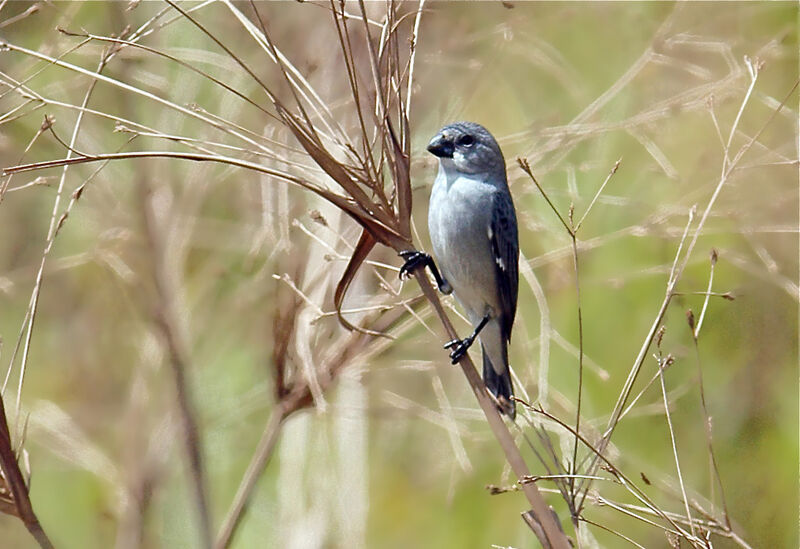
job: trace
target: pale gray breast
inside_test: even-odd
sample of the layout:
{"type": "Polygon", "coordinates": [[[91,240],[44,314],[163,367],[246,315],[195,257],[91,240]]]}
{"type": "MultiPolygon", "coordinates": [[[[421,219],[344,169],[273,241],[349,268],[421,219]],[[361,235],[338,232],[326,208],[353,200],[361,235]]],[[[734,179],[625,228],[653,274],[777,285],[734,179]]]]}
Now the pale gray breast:
{"type": "Polygon", "coordinates": [[[464,307],[473,322],[480,319],[487,311],[487,306],[496,311],[498,304],[495,277],[495,265],[492,257],[489,233],[492,209],[492,195],[496,190],[493,186],[461,175],[454,177],[448,182],[445,172],[441,169],[432,190],[429,211],[429,228],[435,259],[444,276],[452,285],[455,296],[464,307]]]}

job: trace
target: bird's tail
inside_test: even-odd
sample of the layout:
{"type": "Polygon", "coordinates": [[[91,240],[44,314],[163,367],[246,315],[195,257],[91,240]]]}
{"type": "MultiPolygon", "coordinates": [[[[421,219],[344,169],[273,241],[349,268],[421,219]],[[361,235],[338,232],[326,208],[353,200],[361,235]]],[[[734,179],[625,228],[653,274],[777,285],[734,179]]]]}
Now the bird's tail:
{"type": "Polygon", "coordinates": [[[483,379],[486,386],[489,390],[497,399],[500,404],[499,408],[500,412],[506,414],[513,422],[516,412],[516,403],[513,398],[514,394],[510,372],[508,366],[502,374],[498,374],[495,370],[484,348],[483,353],[483,379]]]}

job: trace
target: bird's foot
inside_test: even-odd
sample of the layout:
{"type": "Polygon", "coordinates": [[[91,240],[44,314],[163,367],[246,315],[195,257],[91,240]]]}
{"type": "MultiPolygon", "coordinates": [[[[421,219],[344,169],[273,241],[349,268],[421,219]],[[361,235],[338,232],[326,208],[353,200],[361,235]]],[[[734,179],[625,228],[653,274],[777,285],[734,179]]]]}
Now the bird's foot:
{"type": "Polygon", "coordinates": [[[410,278],[414,270],[420,266],[425,266],[432,263],[432,259],[430,255],[426,253],[414,250],[407,250],[399,252],[399,254],[405,261],[399,272],[399,279],[410,278]]]}
{"type": "Polygon", "coordinates": [[[445,349],[452,349],[450,356],[452,364],[457,364],[460,359],[465,355],[475,339],[471,336],[464,339],[455,339],[443,345],[445,349]]]}
{"type": "Polygon", "coordinates": [[[445,294],[449,294],[453,291],[451,286],[447,280],[442,277],[438,270],[432,257],[427,253],[415,250],[405,250],[398,253],[405,261],[404,265],[400,268],[399,275],[399,279],[410,278],[415,269],[419,267],[429,267],[436,281],[439,291],[445,294]]]}

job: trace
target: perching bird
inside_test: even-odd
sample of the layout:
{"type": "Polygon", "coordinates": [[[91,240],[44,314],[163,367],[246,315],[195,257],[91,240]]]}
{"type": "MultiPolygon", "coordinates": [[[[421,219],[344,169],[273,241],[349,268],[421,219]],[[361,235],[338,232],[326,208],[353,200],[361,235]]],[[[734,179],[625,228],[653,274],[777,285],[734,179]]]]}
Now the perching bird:
{"type": "Polygon", "coordinates": [[[408,273],[422,263],[430,266],[442,293],[453,293],[475,329],[466,339],[450,341],[445,347],[453,350],[450,355],[454,365],[479,336],[483,353],[483,381],[501,405],[500,410],[514,420],[516,408],[508,362],[508,345],[516,312],[518,289],[518,231],[515,211],[507,182],[505,161],[497,142],[483,126],[469,122],[457,122],[444,127],[430,141],[427,150],[439,158],[439,170],[431,192],[428,223],[435,258],[441,271],[441,275],[429,255],[419,252],[405,252],[401,255],[407,260],[400,274],[408,273]]]}

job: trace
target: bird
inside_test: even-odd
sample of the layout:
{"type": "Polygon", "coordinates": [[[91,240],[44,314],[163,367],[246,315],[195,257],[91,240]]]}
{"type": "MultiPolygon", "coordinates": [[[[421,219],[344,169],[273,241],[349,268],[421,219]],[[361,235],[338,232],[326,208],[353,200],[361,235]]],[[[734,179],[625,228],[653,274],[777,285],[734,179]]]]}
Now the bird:
{"type": "Polygon", "coordinates": [[[438,158],[439,168],[430,195],[428,225],[434,257],[420,251],[410,250],[399,253],[406,261],[400,272],[400,276],[408,275],[420,265],[429,267],[441,292],[453,295],[464,310],[474,330],[468,337],[448,342],[444,347],[451,350],[450,358],[455,365],[478,337],[480,341],[483,357],[483,382],[497,401],[499,410],[513,420],[517,411],[509,366],[508,351],[517,305],[519,277],[519,246],[516,213],[508,185],[504,156],[496,140],[486,128],[474,122],[456,122],[445,126],[430,140],[426,150],[438,158]]]}

